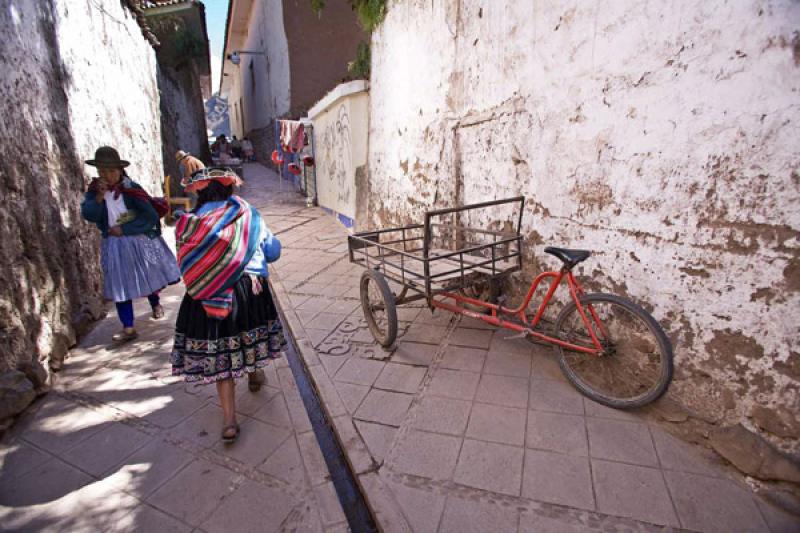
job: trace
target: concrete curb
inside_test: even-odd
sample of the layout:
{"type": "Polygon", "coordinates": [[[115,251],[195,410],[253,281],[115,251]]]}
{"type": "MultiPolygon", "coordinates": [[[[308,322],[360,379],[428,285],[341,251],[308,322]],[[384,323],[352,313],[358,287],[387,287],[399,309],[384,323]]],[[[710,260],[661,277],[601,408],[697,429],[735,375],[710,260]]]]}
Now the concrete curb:
{"type": "Polygon", "coordinates": [[[277,304],[286,319],[283,326],[288,329],[294,339],[301,360],[309,373],[311,382],[320,398],[320,403],[333,429],[334,434],[345,454],[346,459],[379,529],[388,533],[412,531],[395,499],[383,480],[376,472],[378,466],[371,456],[365,443],[358,432],[335,387],[321,364],[317,353],[293,307],[284,303],[289,302],[288,293],[277,275],[273,274],[268,278],[277,304]]]}

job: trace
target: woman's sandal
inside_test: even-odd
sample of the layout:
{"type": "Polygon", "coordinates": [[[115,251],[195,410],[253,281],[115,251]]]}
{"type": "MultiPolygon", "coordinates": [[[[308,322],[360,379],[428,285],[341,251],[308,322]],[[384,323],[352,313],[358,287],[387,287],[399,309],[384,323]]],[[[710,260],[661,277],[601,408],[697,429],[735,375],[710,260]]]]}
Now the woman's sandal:
{"type": "Polygon", "coordinates": [[[116,344],[122,344],[128,342],[137,338],[139,334],[134,330],[131,332],[127,332],[124,330],[121,331],[112,335],[112,341],[116,344]]]}
{"type": "Polygon", "coordinates": [[[156,306],[152,308],[152,317],[154,320],[158,320],[162,319],[165,315],[165,313],[164,308],[160,305],[156,305],[156,306]]]}
{"type": "Polygon", "coordinates": [[[229,425],[223,427],[221,435],[223,442],[228,443],[232,443],[236,441],[238,437],[240,432],[240,428],[238,423],[229,425]]]}

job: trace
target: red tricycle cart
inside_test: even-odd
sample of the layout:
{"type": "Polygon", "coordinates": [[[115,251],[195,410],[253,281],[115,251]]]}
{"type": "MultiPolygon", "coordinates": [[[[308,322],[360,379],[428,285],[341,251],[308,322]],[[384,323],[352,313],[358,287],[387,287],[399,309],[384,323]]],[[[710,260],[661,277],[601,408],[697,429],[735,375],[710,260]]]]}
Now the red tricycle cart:
{"type": "Polygon", "coordinates": [[[642,406],[655,400],[666,391],[673,373],[672,346],[658,322],[640,306],[624,297],[601,293],[586,293],[573,273],[573,268],[591,256],[589,251],[550,247],[543,250],[561,261],[560,270],[540,273],[532,282],[523,301],[518,306],[507,307],[497,293],[503,278],[522,269],[522,241],[521,230],[524,196],[425,212],[423,224],[356,233],[348,238],[350,261],[366,267],[360,281],[360,295],[365,319],[375,339],[385,348],[390,348],[396,339],[398,328],[396,305],[424,299],[431,309],[442,309],[477,319],[536,341],[554,345],[564,375],[584,395],[607,406],[624,409],[642,406]],[[545,311],[559,287],[566,287],[569,295],[560,299],[566,303],[552,322],[545,319],[545,311]],[[549,284],[539,306],[532,309],[531,301],[539,285],[546,280],[549,284]],[[472,226],[489,220],[505,222],[497,229],[479,229],[472,226]],[[392,292],[390,282],[399,289],[392,292]]]}

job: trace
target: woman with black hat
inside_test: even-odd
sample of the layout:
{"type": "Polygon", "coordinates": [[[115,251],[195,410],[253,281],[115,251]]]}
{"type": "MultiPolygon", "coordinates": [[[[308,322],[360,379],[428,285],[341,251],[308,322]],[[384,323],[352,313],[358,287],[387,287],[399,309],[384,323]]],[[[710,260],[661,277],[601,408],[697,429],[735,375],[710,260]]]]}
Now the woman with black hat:
{"type": "Polygon", "coordinates": [[[135,339],[137,335],[134,325],[133,299],[147,296],[152,309],[152,318],[157,319],[163,318],[164,312],[159,300],[159,291],[168,285],[180,282],[180,274],[175,257],[161,237],[161,228],[158,214],[151,203],[151,198],[142,187],[130,179],[124,169],[130,162],[121,159],[117,151],[111,147],[105,146],[97,149],[94,158],[85,163],[98,168],[99,177],[92,180],[81,206],[82,214],[86,220],[95,224],[102,233],[101,252],[101,262],[104,275],[103,293],[105,298],[114,301],[124,330],[112,336],[113,341],[120,343],[135,339]]]}

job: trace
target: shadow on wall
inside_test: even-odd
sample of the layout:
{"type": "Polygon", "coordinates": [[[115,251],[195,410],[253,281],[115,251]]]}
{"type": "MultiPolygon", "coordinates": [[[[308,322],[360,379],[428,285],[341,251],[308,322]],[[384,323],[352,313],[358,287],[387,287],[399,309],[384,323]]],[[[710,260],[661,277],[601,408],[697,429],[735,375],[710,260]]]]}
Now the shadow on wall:
{"type": "MultiPolygon", "coordinates": [[[[0,138],[5,156],[0,159],[0,187],[5,207],[0,212],[0,253],[4,258],[0,269],[0,372],[20,368],[39,390],[47,376],[39,360],[47,358],[59,362],[76,339],[93,321],[104,314],[100,293],[101,282],[98,237],[81,219],[79,206],[85,186],[82,164],[72,136],[65,89],[72,83],[63,65],[56,35],[54,6],[49,2],[41,2],[28,9],[36,14],[25,30],[26,42],[4,39],[0,45],[0,55],[4,64],[11,65],[34,60],[38,66],[33,69],[7,68],[0,84],[5,94],[15,94],[15,104],[3,112],[0,138]]],[[[11,12],[5,8],[0,14],[0,25],[12,27],[11,12]]]]}
{"type": "MultiPolygon", "coordinates": [[[[158,64],[157,79],[160,95],[162,161],[165,174],[175,177],[180,177],[180,168],[174,157],[178,150],[184,150],[201,160],[207,165],[211,165],[211,155],[206,132],[206,115],[200,91],[200,83],[194,70],[186,66],[180,70],[158,64]]],[[[181,179],[173,179],[170,186],[172,195],[183,195],[179,183],[181,179]]]]}

